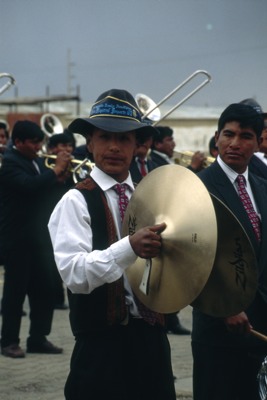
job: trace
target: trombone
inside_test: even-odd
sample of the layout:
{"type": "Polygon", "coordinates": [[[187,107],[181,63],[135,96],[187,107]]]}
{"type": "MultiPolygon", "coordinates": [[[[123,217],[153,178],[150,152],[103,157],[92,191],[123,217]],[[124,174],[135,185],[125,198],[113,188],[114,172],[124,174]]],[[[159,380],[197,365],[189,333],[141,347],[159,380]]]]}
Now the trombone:
{"type": "Polygon", "coordinates": [[[211,81],[211,75],[207,71],[203,70],[198,70],[193,73],[186,79],[168,94],[159,102],[157,104],[147,96],[142,94],[137,94],[135,99],[140,109],[143,114],[141,119],[144,120],[147,118],[153,121],[152,125],[154,126],[158,124],[168,116],[175,110],[191,97],[203,87],[211,81]],[[170,98],[190,81],[200,74],[206,75],[206,79],[187,95],[174,106],[166,113],[161,117],[160,116],[159,106],[166,102],[170,98]],[[148,117],[152,114],[152,119],[148,117]]]}
{"type": "Polygon", "coordinates": [[[11,74],[7,73],[0,73],[0,79],[5,78],[9,78],[9,81],[4,84],[0,89],[0,95],[5,92],[5,91],[9,89],[10,86],[15,84],[16,82],[14,78],[11,74]]]}
{"type": "MultiPolygon", "coordinates": [[[[72,173],[73,180],[75,184],[77,183],[79,179],[77,178],[77,174],[78,175],[80,179],[85,179],[87,175],[88,176],[90,171],[92,170],[95,165],[96,164],[90,161],[90,160],[86,158],[84,160],[74,159],[74,158],[70,160],[70,166],[68,170],[68,171],[72,173]]],[[[40,153],[39,156],[45,158],[45,166],[48,168],[53,169],[55,166],[55,162],[52,161],[57,159],[57,155],[40,153]],[[49,161],[52,160],[51,162],[49,161]]]]}

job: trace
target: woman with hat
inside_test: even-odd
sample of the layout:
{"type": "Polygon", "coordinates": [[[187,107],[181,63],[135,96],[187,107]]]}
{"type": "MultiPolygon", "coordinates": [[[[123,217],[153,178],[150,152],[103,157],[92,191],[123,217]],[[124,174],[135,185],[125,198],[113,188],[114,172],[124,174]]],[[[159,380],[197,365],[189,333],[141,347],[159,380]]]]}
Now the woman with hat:
{"type": "Polygon", "coordinates": [[[49,226],[57,266],[68,289],[71,327],[76,341],[71,360],[70,372],[65,387],[66,400],[84,400],[88,398],[102,400],[112,399],[121,400],[175,400],[175,396],[169,344],[163,325],[165,317],[148,309],[134,296],[125,273],[128,267],[134,263],[137,257],[150,258],[157,256],[161,248],[161,233],[166,227],[165,223],[140,229],[130,236],[121,238],[121,225],[124,211],[134,189],[129,169],[136,145],[136,137],[155,129],[141,121],[141,114],[131,94],[124,90],[112,89],[99,96],[91,111],[89,118],[74,120],[68,128],[73,132],[79,132],[87,138],[88,151],[93,154],[95,164],[90,177],[65,194],[52,213],[49,226]]]}

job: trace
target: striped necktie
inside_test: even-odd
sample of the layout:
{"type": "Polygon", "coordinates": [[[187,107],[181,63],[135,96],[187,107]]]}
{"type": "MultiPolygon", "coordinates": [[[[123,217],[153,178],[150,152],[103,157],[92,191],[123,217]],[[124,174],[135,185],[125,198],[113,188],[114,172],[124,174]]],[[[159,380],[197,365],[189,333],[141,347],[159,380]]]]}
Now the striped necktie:
{"type": "Polygon", "coordinates": [[[140,170],[141,174],[143,177],[147,175],[146,162],[145,160],[138,158],[138,162],[140,163],[140,170]]]}
{"type": "Polygon", "coordinates": [[[259,242],[261,239],[261,235],[260,220],[254,208],[248,193],[246,189],[246,180],[244,176],[242,175],[238,175],[236,179],[238,192],[240,198],[247,213],[253,227],[256,236],[259,242]]]}
{"type": "Polygon", "coordinates": [[[124,215],[129,202],[129,200],[125,192],[126,192],[127,186],[129,186],[125,183],[121,184],[117,184],[113,186],[114,191],[115,190],[119,197],[118,200],[119,209],[121,220],[122,221],[123,221],[124,215]]]}

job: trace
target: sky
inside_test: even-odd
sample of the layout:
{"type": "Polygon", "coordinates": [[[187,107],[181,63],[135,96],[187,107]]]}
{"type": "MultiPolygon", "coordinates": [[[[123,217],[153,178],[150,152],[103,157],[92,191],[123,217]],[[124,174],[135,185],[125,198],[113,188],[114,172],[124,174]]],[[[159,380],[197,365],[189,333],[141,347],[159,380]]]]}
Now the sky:
{"type": "MultiPolygon", "coordinates": [[[[0,0],[0,74],[4,72],[10,73],[16,80],[16,86],[1,95],[0,101],[11,98],[16,94],[22,97],[45,96],[48,90],[51,95],[75,95],[79,86],[81,101],[91,103],[103,92],[112,88],[126,89],[134,95],[142,92],[157,103],[194,72],[198,70],[206,70],[211,76],[213,80],[187,101],[188,105],[203,107],[225,107],[229,104],[251,97],[257,100],[265,111],[267,111],[267,0],[45,0],[0,0]]],[[[169,100],[171,105],[179,101],[205,79],[205,75],[199,75],[169,100]]],[[[5,80],[0,79],[0,88],[5,80]]]]}

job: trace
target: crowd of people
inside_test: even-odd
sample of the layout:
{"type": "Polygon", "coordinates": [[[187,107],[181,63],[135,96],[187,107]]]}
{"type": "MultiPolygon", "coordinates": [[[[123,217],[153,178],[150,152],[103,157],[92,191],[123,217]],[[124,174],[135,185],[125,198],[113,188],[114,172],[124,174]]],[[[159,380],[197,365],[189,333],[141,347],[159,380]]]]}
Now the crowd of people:
{"type": "Polygon", "coordinates": [[[53,310],[69,308],[71,329],[76,339],[64,392],[66,400],[87,400],[89,391],[96,399],[137,400],[172,400],[176,399],[168,333],[191,335],[193,364],[193,400],[260,400],[257,375],[267,352],[267,343],[251,334],[253,328],[267,336],[266,312],[267,308],[267,208],[267,116],[255,100],[247,99],[228,105],[219,117],[217,129],[209,144],[209,152],[215,161],[207,167],[205,154],[200,151],[195,152],[187,168],[199,177],[210,193],[222,201],[240,222],[252,246],[258,269],[258,284],[255,298],[246,310],[240,310],[239,315],[227,315],[223,318],[209,315],[193,306],[193,325],[189,330],[180,323],[179,312],[163,314],[148,309],[133,292],[127,276],[127,270],[139,257],[147,259],[159,256],[162,249],[161,233],[167,228],[164,219],[156,225],[144,227],[123,238],[121,232],[123,217],[129,201],[140,181],[156,168],[173,163],[175,145],[173,128],[166,126],[155,126],[144,120],[133,96],[126,90],[112,89],[101,94],[92,107],[89,118],[76,118],[63,133],[52,135],[47,144],[47,153],[53,156],[54,163],[49,168],[40,154],[45,135],[37,124],[28,120],[15,122],[9,139],[7,127],[0,123],[1,156],[0,181],[0,251],[1,263],[4,267],[4,284],[1,305],[1,354],[7,357],[22,358],[26,355],[20,344],[20,329],[24,300],[28,297],[30,309],[30,323],[26,352],[31,353],[61,354],[63,350],[47,340],[52,328],[53,310]],[[95,166],[88,175],[77,183],[73,181],[70,166],[74,156],[78,158],[90,157],[95,166]],[[79,133],[85,137],[87,144],[76,149],[73,133],[79,133]]]}

